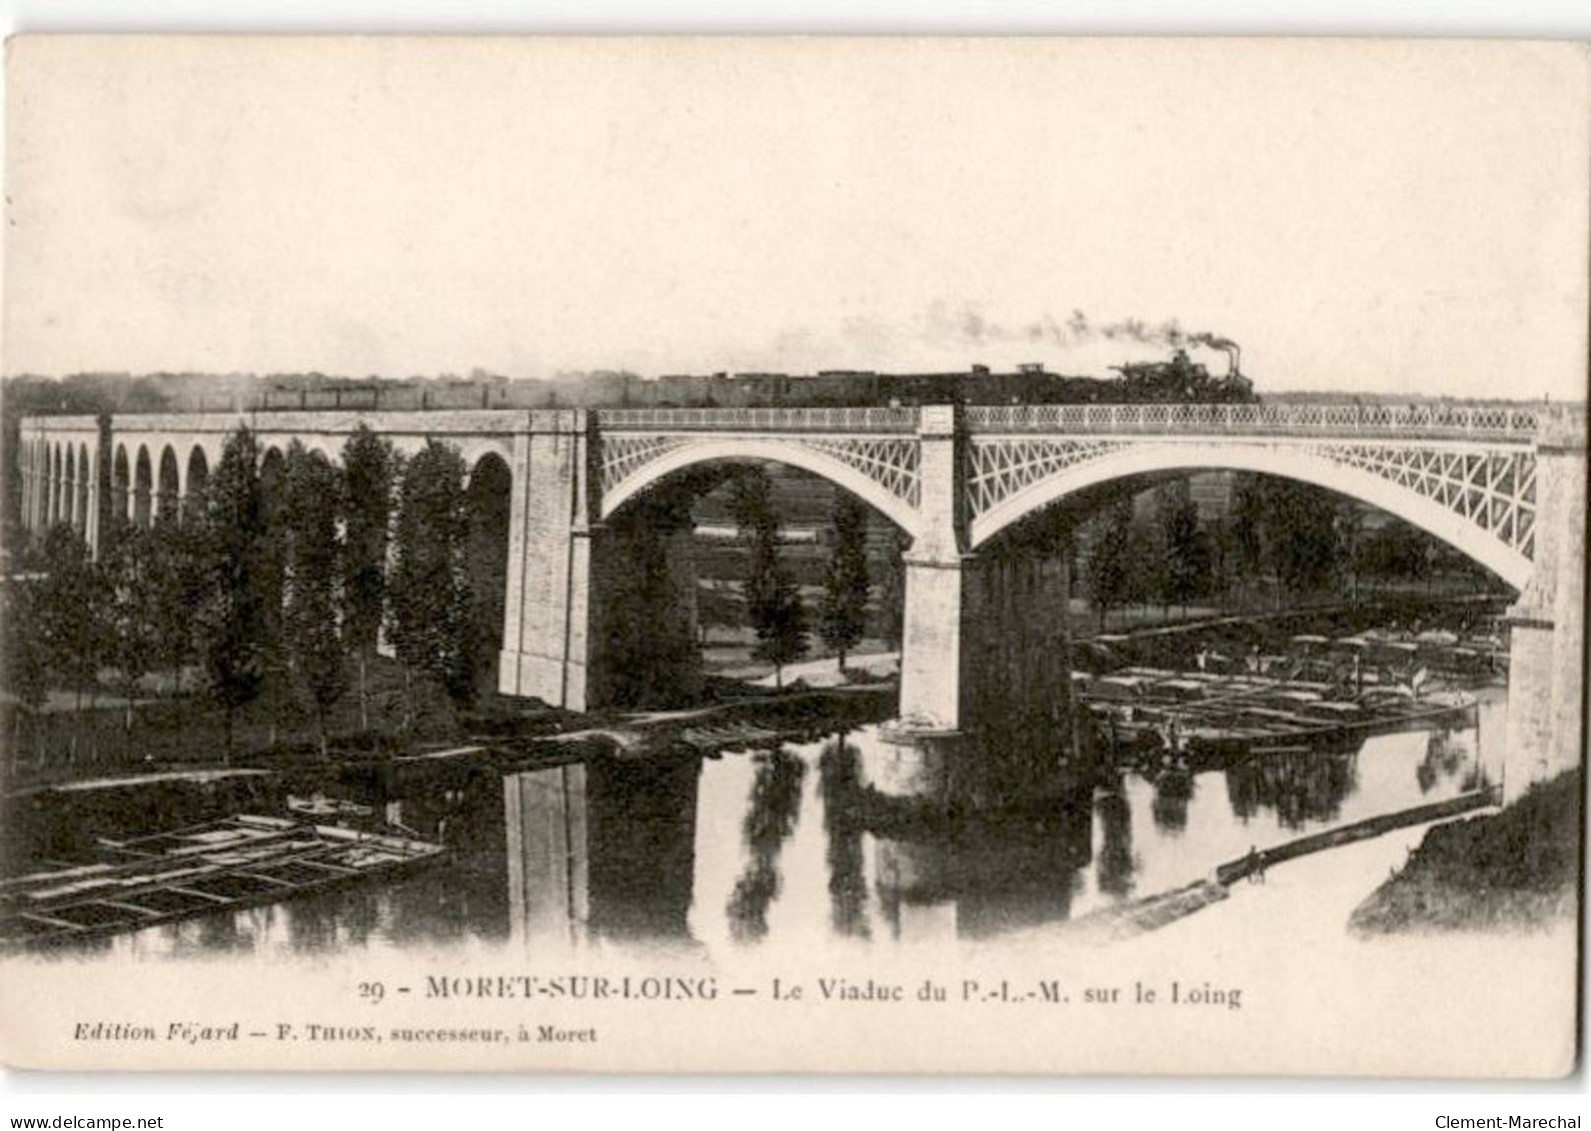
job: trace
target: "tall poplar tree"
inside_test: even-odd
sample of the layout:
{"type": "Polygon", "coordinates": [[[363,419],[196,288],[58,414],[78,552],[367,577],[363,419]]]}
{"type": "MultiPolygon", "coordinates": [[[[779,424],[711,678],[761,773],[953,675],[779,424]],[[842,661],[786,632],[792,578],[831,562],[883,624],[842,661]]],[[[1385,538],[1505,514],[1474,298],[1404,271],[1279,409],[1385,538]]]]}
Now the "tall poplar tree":
{"type": "Polygon", "coordinates": [[[847,655],[863,637],[866,625],[866,614],[871,585],[868,575],[866,553],[867,512],[864,505],[848,494],[842,494],[836,501],[832,519],[830,556],[825,575],[825,588],[821,611],[820,634],[825,644],[836,652],[839,671],[844,672],[847,655]]]}
{"type": "Polygon", "coordinates": [[[344,445],[342,485],[344,526],[343,569],[344,645],[355,655],[362,730],[369,729],[368,666],[376,651],[387,604],[387,577],[389,538],[396,468],[393,447],[362,422],[344,445]]]}
{"type": "Polygon", "coordinates": [[[879,602],[882,636],[897,651],[903,644],[906,591],[906,569],[904,556],[911,546],[911,537],[898,528],[893,528],[890,552],[884,561],[879,590],[879,602]]]}
{"type": "Polygon", "coordinates": [[[1168,485],[1159,492],[1161,531],[1166,563],[1162,576],[1162,602],[1167,606],[1180,605],[1186,608],[1194,599],[1207,591],[1212,576],[1212,554],[1209,536],[1201,527],[1197,506],[1192,499],[1189,485],[1185,479],[1168,485]]]}
{"type": "Polygon", "coordinates": [[[241,426],[228,439],[210,482],[203,549],[205,583],[197,620],[207,691],[224,713],[227,757],[229,761],[233,750],[236,712],[259,696],[265,679],[267,621],[260,571],[268,531],[260,481],[258,442],[247,426],[241,426]]]}
{"type": "Polygon", "coordinates": [[[471,586],[467,559],[469,523],[464,486],[466,466],[455,449],[432,440],[408,462],[401,486],[392,566],[388,584],[390,596],[389,634],[409,684],[408,721],[412,726],[414,711],[412,684],[414,674],[429,678],[446,692],[457,709],[467,705],[475,695],[475,638],[471,586]]]}
{"type": "Polygon", "coordinates": [[[782,667],[804,656],[808,649],[805,613],[795,581],[779,558],[779,526],[771,495],[771,485],[765,472],[760,467],[736,480],[731,506],[740,532],[748,544],[750,558],[745,591],[748,615],[757,636],[753,657],[774,664],[776,685],[782,688],[782,667]]]}
{"type": "Polygon", "coordinates": [[[285,476],[284,525],[283,644],[294,688],[311,710],[322,756],[329,754],[327,714],[346,689],[345,656],[340,628],[342,568],[338,521],[339,474],[320,453],[311,453],[295,440],[288,452],[285,476]]]}
{"type": "Polygon", "coordinates": [[[1135,587],[1134,566],[1130,556],[1133,540],[1133,502],[1129,495],[1111,504],[1094,528],[1087,558],[1087,569],[1090,599],[1098,614],[1100,631],[1104,629],[1109,611],[1130,601],[1135,587]]]}
{"type": "Polygon", "coordinates": [[[24,714],[29,715],[35,747],[38,743],[37,715],[48,695],[48,674],[43,651],[39,646],[38,582],[19,579],[0,588],[0,632],[3,636],[4,651],[0,656],[0,684],[16,701],[12,752],[13,766],[21,744],[22,720],[24,714]]]}
{"type": "Polygon", "coordinates": [[[134,719],[134,704],[141,682],[161,648],[156,586],[152,573],[151,548],[154,531],[123,523],[106,537],[102,559],[109,591],[109,610],[108,663],[116,671],[119,688],[125,700],[124,729],[131,731],[134,719]]]}
{"type": "MultiPolygon", "coordinates": [[[[51,528],[46,537],[42,561],[46,575],[38,590],[42,648],[56,680],[75,691],[74,723],[80,726],[84,696],[95,692],[100,663],[104,659],[108,619],[108,589],[104,583],[104,573],[92,559],[85,541],[70,524],[62,523],[51,528]]],[[[76,749],[76,735],[71,742],[76,749]]]]}

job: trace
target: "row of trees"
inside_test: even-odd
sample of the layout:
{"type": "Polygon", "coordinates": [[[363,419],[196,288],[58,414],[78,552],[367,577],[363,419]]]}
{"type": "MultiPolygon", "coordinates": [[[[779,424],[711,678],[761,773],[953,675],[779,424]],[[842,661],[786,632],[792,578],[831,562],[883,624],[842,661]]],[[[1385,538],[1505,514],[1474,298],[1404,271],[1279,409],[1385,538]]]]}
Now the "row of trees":
{"type": "Polygon", "coordinates": [[[454,449],[433,442],[407,460],[363,426],[344,445],[341,467],[294,442],[279,465],[264,464],[256,438],[244,427],[229,437],[215,471],[178,521],[167,517],[148,528],[112,523],[97,561],[69,525],[48,531],[31,564],[30,579],[7,588],[7,683],[22,704],[36,709],[52,684],[92,698],[107,668],[128,702],[126,726],[133,724],[132,702],[148,675],[165,670],[180,692],[184,670],[196,662],[203,673],[203,690],[224,715],[229,755],[237,712],[265,695],[273,718],[295,707],[312,719],[322,752],[327,749],[330,711],[353,686],[359,694],[361,727],[370,727],[368,670],[383,628],[405,673],[405,727],[413,723],[415,680],[430,680],[461,709],[475,696],[480,635],[471,585],[465,463],[454,449]]]}
{"type": "MultiPolygon", "coordinates": [[[[36,711],[52,686],[76,693],[76,706],[93,708],[104,678],[126,702],[125,728],[135,725],[134,705],[152,677],[163,676],[180,693],[186,672],[198,667],[202,692],[221,713],[230,755],[238,714],[263,698],[271,723],[295,715],[311,721],[321,750],[328,750],[331,712],[352,691],[358,693],[360,728],[370,729],[369,671],[383,635],[405,673],[404,728],[414,724],[416,682],[430,683],[462,710],[475,696],[484,635],[469,557],[471,526],[463,458],[447,446],[432,443],[407,460],[363,427],[345,445],[340,466],[295,442],[280,461],[265,462],[256,438],[244,428],[230,436],[212,475],[178,520],[168,515],[146,529],[123,521],[109,524],[97,560],[68,524],[50,529],[26,562],[29,580],[5,587],[6,683],[21,704],[36,711]]],[[[783,667],[809,653],[812,630],[795,580],[780,556],[779,524],[767,476],[756,469],[737,478],[732,500],[750,558],[744,600],[757,640],[755,656],[774,665],[782,684],[783,667]]],[[[865,635],[871,589],[866,551],[867,513],[861,502],[838,499],[828,542],[831,550],[815,631],[841,664],[865,635]]]]}
{"type": "Polygon", "coordinates": [[[1174,488],[1161,491],[1158,512],[1158,529],[1136,519],[1133,496],[1125,495],[1111,503],[1094,525],[1086,566],[1090,598],[1103,626],[1110,609],[1153,601],[1166,606],[1186,605],[1206,593],[1213,584],[1215,564],[1211,538],[1199,522],[1197,509],[1186,491],[1174,488]]]}
{"type": "MultiPolygon", "coordinates": [[[[737,477],[732,486],[731,510],[749,556],[744,595],[748,619],[757,639],[752,656],[774,665],[776,683],[782,687],[783,667],[809,654],[810,630],[799,588],[790,570],[780,559],[779,521],[768,478],[759,467],[737,477]]],[[[847,655],[864,638],[872,586],[867,565],[866,542],[868,519],[866,506],[847,494],[837,494],[828,540],[831,552],[826,568],[818,625],[819,636],[844,671],[847,655]]]]}
{"type": "Polygon", "coordinates": [[[1243,600],[1256,583],[1267,584],[1278,599],[1340,589],[1358,597],[1361,577],[1399,584],[1427,582],[1434,577],[1461,577],[1476,585],[1490,584],[1483,569],[1447,545],[1394,518],[1366,530],[1364,509],[1354,502],[1291,480],[1247,474],[1238,476],[1227,515],[1204,523],[1185,479],[1157,487],[1150,518],[1138,515],[1132,495],[1118,496],[1093,522],[1085,563],[1090,599],[1102,625],[1111,610],[1135,604],[1157,604],[1167,609],[1203,600],[1243,600]]]}

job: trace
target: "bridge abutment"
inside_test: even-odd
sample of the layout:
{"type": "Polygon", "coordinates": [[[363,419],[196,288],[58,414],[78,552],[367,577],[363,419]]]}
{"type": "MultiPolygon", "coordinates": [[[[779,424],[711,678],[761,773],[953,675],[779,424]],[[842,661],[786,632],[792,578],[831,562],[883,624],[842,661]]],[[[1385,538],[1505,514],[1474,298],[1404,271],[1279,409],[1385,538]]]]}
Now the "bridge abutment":
{"type": "Polygon", "coordinates": [[[1585,692],[1583,664],[1585,579],[1583,561],[1586,497],[1586,422],[1584,409],[1559,408],[1543,418],[1537,449],[1534,574],[1509,612],[1510,634],[1509,689],[1503,774],[1503,801],[1510,804],[1534,785],[1580,765],[1583,757],[1583,716],[1585,692]]]}

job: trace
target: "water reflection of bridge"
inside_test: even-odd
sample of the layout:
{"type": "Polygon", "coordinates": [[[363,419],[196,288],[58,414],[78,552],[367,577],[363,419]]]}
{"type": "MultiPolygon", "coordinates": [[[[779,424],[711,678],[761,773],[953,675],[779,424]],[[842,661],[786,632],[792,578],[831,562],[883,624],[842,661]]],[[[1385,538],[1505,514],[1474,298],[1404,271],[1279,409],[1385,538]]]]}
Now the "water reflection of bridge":
{"type": "MultiPolygon", "coordinates": [[[[704,763],[692,757],[651,764],[609,759],[511,775],[503,786],[510,922],[514,933],[544,946],[601,941],[752,945],[778,934],[773,913],[782,898],[808,917],[826,915],[828,933],[839,938],[886,940],[976,938],[1053,925],[1196,876],[1258,841],[1264,845],[1376,811],[1372,798],[1351,803],[1364,787],[1355,752],[1260,757],[1203,773],[1122,774],[1101,787],[998,821],[977,817],[947,826],[881,825],[861,791],[860,751],[877,739],[867,730],[804,747],[781,747],[704,763]],[[705,775],[719,775],[719,785],[703,791],[705,775]]],[[[1399,790],[1383,804],[1394,808],[1464,787],[1477,755],[1469,737],[1413,735],[1382,737],[1374,783],[1394,765],[1399,790]]],[[[821,920],[802,920],[800,931],[822,931],[821,920]]]]}

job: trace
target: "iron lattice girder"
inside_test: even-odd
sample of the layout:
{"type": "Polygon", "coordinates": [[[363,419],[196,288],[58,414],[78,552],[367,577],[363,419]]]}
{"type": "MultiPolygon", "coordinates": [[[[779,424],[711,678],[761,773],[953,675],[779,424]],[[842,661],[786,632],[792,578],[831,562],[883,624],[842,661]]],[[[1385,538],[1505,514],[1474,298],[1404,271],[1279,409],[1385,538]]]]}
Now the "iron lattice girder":
{"type": "Polygon", "coordinates": [[[1021,491],[1073,466],[1126,448],[1128,441],[1088,439],[1058,439],[1024,436],[1015,438],[975,439],[971,442],[966,487],[970,515],[976,518],[1021,491]]]}
{"type": "MultiPolygon", "coordinates": [[[[1461,517],[1527,558],[1533,556],[1536,458],[1534,450],[1521,445],[1461,446],[1403,440],[1340,442],[1297,439],[1297,451],[1362,470],[1412,492],[1461,517]]],[[[1064,436],[972,436],[966,486],[970,516],[979,517],[1024,490],[1061,472],[1154,440],[1064,436]]],[[[1210,436],[1212,445],[1229,445],[1231,437],[1210,436]]]]}
{"type": "MultiPolygon", "coordinates": [[[[1537,418],[1522,410],[1331,405],[1031,406],[967,409],[965,492],[969,515],[975,519],[1047,479],[1130,448],[1159,443],[1264,444],[1286,448],[1373,475],[1441,507],[1528,559],[1533,555],[1536,500],[1534,447],[1524,440],[1537,418]]],[[[661,459],[678,465],[681,451],[699,448],[705,461],[728,440],[741,442],[741,450],[774,459],[793,449],[846,466],[910,509],[917,509],[921,492],[916,409],[605,410],[600,418],[600,484],[605,497],[624,488],[661,459]]]]}
{"type": "Polygon", "coordinates": [[[1316,454],[1375,474],[1437,503],[1485,531],[1527,558],[1533,557],[1536,498],[1536,456],[1534,450],[1516,446],[1492,448],[1457,448],[1407,443],[1320,443],[1310,446],[1316,454]]]}
{"type": "Polygon", "coordinates": [[[690,442],[690,437],[681,435],[617,434],[603,437],[601,447],[601,487],[605,495],[610,493],[626,480],[659,458],[690,442]]]}
{"type": "Polygon", "coordinates": [[[913,509],[919,502],[919,443],[914,435],[888,435],[828,436],[817,434],[728,436],[724,433],[696,432],[660,434],[618,432],[602,436],[600,465],[602,493],[608,496],[656,461],[685,448],[700,448],[706,458],[728,438],[744,439],[766,449],[769,458],[776,458],[781,449],[798,448],[824,456],[852,468],[913,509]]]}

